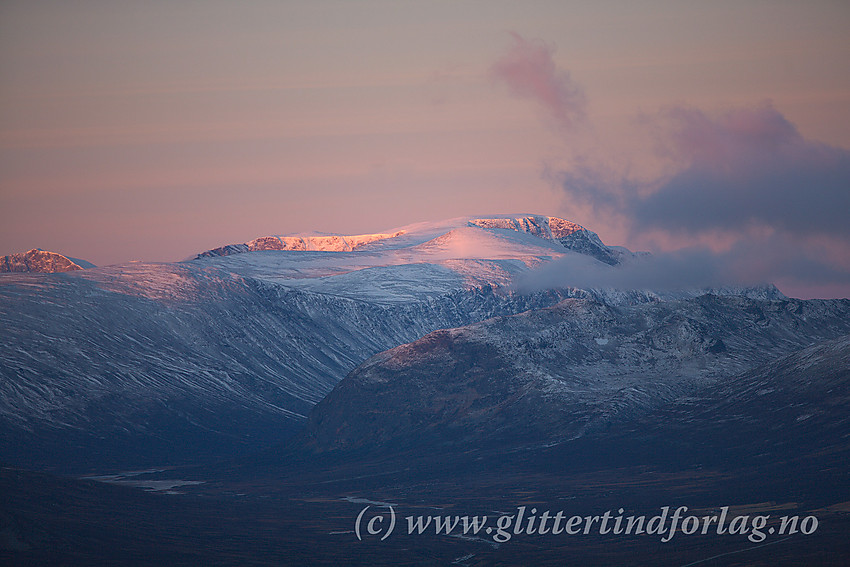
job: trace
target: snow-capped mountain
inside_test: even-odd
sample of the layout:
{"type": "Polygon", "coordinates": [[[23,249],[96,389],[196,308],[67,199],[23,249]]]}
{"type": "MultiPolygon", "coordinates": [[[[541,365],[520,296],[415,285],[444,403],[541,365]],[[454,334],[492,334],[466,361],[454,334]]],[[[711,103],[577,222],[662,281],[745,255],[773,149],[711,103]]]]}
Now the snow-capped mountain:
{"type": "MultiPolygon", "coordinates": [[[[463,218],[413,225],[369,235],[272,237],[172,264],[131,264],[52,274],[3,274],[0,278],[0,323],[4,340],[0,346],[0,460],[53,464],[74,462],[128,467],[222,457],[271,445],[303,427],[309,412],[344,376],[374,354],[418,339],[436,330],[464,326],[490,318],[546,308],[570,296],[620,306],[658,302],[670,296],[645,290],[587,290],[551,288],[521,294],[514,289],[515,282],[539,266],[572,254],[609,264],[640,256],[604,245],[595,234],[569,221],[537,214],[463,218]]],[[[729,291],[781,298],[775,288],[729,291]]]]}
{"type": "Polygon", "coordinates": [[[636,256],[624,248],[605,246],[595,233],[563,219],[538,215],[504,215],[485,217],[461,217],[444,221],[413,224],[381,233],[350,236],[307,235],[283,237],[273,236],[259,238],[247,243],[222,247],[199,254],[193,261],[245,276],[298,289],[380,303],[410,302],[458,291],[486,287],[508,292],[520,276],[545,263],[574,253],[612,265],[636,256]]]}
{"type": "Polygon", "coordinates": [[[17,272],[28,272],[47,273],[64,272],[94,267],[90,262],[69,258],[58,253],[36,249],[32,249],[27,252],[8,255],[0,257],[0,273],[17,272]]]}
{"type": "Polygon", "coordinates": [[[200,253],[196,258],[228,255],[256,251],[273,250],[326,251],[347,252],[377,243],[383,246],[398,247],[406,247],[416,242],[424,242],[450,230],[467,227],[509,230],[530,234],[546,240],[558,241],[564,247],[571,248],[570,243],[579,240],[592,243],[599,248],[606,248],[597,235],[577,224],[560,218],[537,215],[500,215],[483,218],[471,217],[462,217],[434,223],[419,223],[398,228],[384,233],[364,234],[351,236],[318,234],[283,236],[266,236],[257,238],[243,244],[231,244],[200,253]]]}
{"type": "Polygon", "coordinates": [[[203,453],[224,455],[269,444],[300,428],[308,412],[344,375],[373,354],[414,340],[434,330],[547,306],[578,292],[574,289],[519,295],[508,288],[516,276],[563,254],[574,254],[556,239],[584,230],[574,225],[564,228],[546,216],[497,219],[459,219],[411,226],[385,234],[300,240],[306,249],[268,250],[221,256],[201,255],[195,260],[173,264],[131,264],[56,274],[6,274],[0,278],[0,306],[4,339],[0,347],[0,459],[30,458],[49,462],[62,458],[94,459],[93,454],[107,455],[117,464],[138,465],[167,460],[190,460],[203,453]],[[495,221],[510,228],[481,227],[495,221]]]}

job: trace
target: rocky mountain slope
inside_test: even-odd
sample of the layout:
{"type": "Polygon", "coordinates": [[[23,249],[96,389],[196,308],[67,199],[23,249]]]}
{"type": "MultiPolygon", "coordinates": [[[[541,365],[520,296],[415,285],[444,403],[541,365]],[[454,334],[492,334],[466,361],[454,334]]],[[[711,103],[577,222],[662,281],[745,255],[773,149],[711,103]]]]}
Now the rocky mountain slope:
{"type": "Polygon", "coordinates": [[[829,475],[847,478],[840,470],[850,453],[850,417],[846,410],[850,397],[850,334],[834,339],[820,342],[707,387],[703,387],[635,421],[609,441],[613,444],[641,444],[650,439],[658,449],[658,454],[683,462],[733,466],[747,463],[752,466],[797,468],[797,475],[805,469],[818,471],[819,481],[824,483],[829,475]],[[837,468],[828,474],[827,461],[837,468]]]}
{"type": "Polygon", "coordinates": [[[0,286],[0,315],[4,322],[0,392],[0,450],[3,459],[30,458],[61,462],[69,458],[95,461],[99,454],[133,466],[165,461],[183,461],[261,447],[284,437],[301,426],[308,411],[349,371],[371,355],[437,329],[550,304],[559,297],[546,294],[516,298],[494,294],[490,288],[457,291],[409,303],[379,304],[286,287],[191,265],[138,265],[100,270],[84,276],[6,276],[0,286]]]}
{"type": "Polygon", "coordinates": [[[694,299],[615,306],[590,300],[568,299],[551,308],[488,320],[458,329],[441,330],[373,357],[347,376],[314,410],[301,442],[313,451],[379,448],[389,451],[419,447],[419,451],[451,448],[461,451],[488,445],[509,450],[562,443],[609,427],[613,423],[630,419],[690,393],[811,344],[850,333],[850,301],[757,300],[706,295],[694,299]]]}

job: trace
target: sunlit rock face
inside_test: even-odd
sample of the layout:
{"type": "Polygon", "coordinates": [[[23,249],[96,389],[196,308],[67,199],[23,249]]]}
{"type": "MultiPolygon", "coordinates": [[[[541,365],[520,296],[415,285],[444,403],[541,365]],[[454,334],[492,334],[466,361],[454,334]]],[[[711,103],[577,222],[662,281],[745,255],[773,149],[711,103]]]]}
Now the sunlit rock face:
{"type": "Polygon", "coordinates": [[[468,225],[491,229],[504,229],[531,234],[540,238],[552,240],[570,250],[584,254],[610,265],[620,264],[623,255],[622,251],[608,247],[603,243],[597,234],[573,222],[557,217],[550,217],[535,215],[510,218],[483,218],[470,220],[468,225]]]}
{"type": "Polygon", "coordinates": [[[45,273],[64,272],[83,269],[83,267],[66,257],[60,254],[48,251],[44,251],[39,249],[32,249],[24,253],[18,253],[0,257],[0,272],[30,272],[45,273]]]}
{"type": "Polygon", "coordinates": [[[368,244],[379,241],[400,236],[404,232],[381,233],[346,236],[338,235],[316,236],[266,236],[257,238],[243,244],[237,244],[227,245],[200,253],[197,258],[216,256],[223,256],[238,253],[275,250],[286,251],[351,251],[368,244]]]}
{"type": "Polygon", "coordinates": [[[558,217],[551,217],[536,215],[527,215],[529,216],[485,218],[470,219],[469,225],[484,228],[506,229],[529,233],[542,238],[551,239],[558,239],[586,229],[580,225],[558,217]]]}

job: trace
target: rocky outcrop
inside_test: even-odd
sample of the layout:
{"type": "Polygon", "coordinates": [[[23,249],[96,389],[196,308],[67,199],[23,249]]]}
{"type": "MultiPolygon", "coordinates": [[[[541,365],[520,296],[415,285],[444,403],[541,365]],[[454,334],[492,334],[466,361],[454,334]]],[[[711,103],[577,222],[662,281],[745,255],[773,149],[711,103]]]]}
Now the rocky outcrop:
{"type": "Polygon", "coordinates": [[[60,254],[53,252],[36,249],[32,249],[24,253],[18,253],[0,257],[0,272],[36,272],[45,273],[64,272],[83,269],[83,266],[60,254]]]}

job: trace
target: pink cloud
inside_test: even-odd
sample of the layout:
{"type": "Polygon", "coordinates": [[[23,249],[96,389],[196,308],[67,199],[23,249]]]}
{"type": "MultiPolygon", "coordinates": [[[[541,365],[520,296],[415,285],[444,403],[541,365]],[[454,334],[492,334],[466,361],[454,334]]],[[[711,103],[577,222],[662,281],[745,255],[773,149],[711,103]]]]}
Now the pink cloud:
{"type": "Polygon", "coordinates": [[[661,143],[668,155],[688,164],[702,167],[727,168],[731,166],[744,167],[747,162],[754,160],[762,161],[776,157],[790,157],[797,161],[801,151],[814,144],[807,144],[794,125],[775,109],[768,100],[756,106],[731,109],[719,115],[711,116],[698,109],[680,106],[669,108],[648,120],[661,126],[661,143]],[[786,156],[790,151],[796,155],[786,156]]]}
{"type": "Polygon", "coordinates": [[[507,85],[511,92],[518,97],[529,98],[540,104],[551,116],[559,127],[568,129],[584,117],[585,97],[582,88],[571,79],[569,72],[558,69],[553,58],[554,48],[541,41],[530,41],[511,31],[513,43],[509,51],[491,67],[490,74],[492,78],[507,85]]]}

